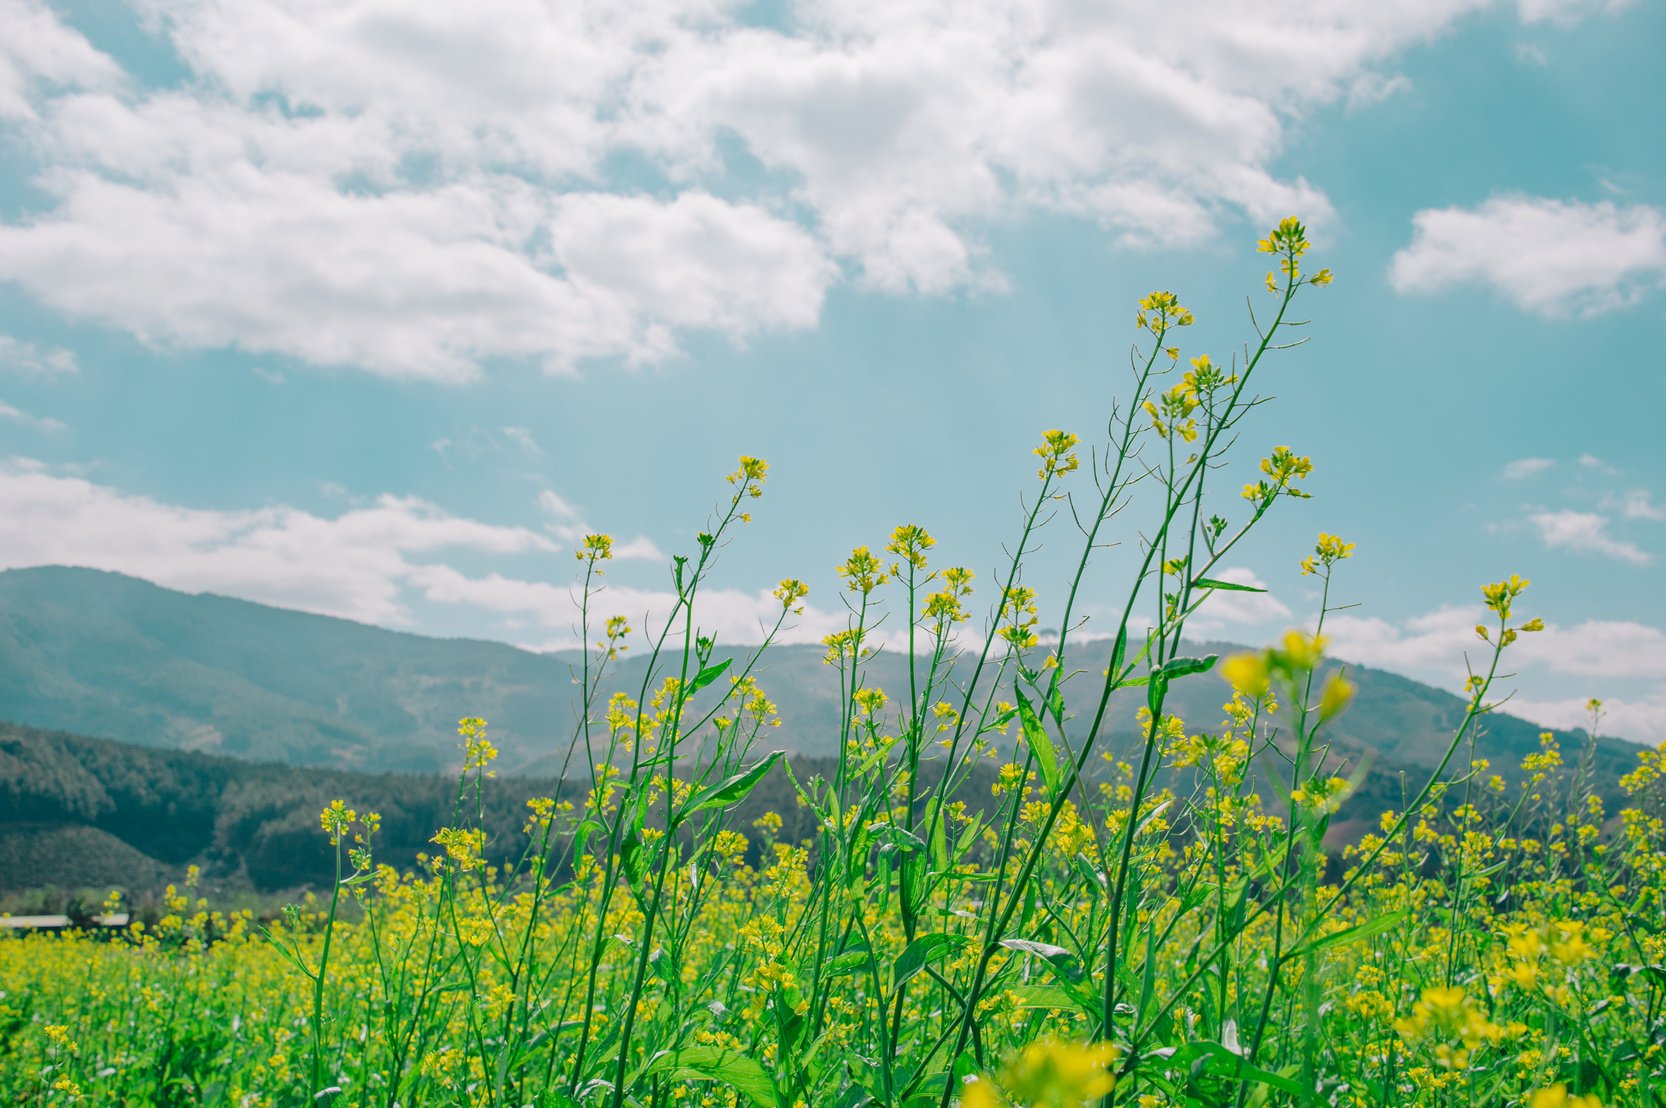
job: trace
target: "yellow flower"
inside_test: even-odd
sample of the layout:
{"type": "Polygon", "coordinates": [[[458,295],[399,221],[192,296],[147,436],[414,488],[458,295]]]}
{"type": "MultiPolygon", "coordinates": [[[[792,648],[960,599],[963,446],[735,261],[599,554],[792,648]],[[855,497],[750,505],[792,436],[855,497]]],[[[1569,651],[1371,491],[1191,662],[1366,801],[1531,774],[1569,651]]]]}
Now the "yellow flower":
{"type": "Polygon", "coordinates": [[[919,526],[910,524],[896,526],[886,548],[888,552],[896,554],[915,569],[923,569],[926,565],[925,552],[935,545],[935,539],[919,526]]]}
{"type": "MultiPolygon", "coordinates": [[[[761,497],[763,485],[767,479],[768,464],[764,459],[743,455],[739,457],[738,468],[726,477],[728,483],[737,486],[736,501],[743,495],[753,498],[761,497]]],[[[750,517],[742,517],[744,521],[750,517]]]]}
{"type": "MultiPolygon", "coordinates": [[[[478,717],[468,717],[459,721],[458,729],[465,755],[464,773],[483,768],[497,758],[498,752],[494,745],[486,738],[486,721],[478,717]]],[[[489,772],[487,776],[496,776],[489,772]]]]}
{"type": "Polygon", "coordinates": [[[588,534],[584,538],[580,547],[575,553],[575,558],[580,561],[587,561],[592,564],[612,558],[612,537],[605,534],[588,534]]]}
{"type": "Polygon", "coordinates": [[[1514,574],[1506,580],[1482,586],[1483,596],[1487,606],[1499,614],[1501,618],[1508,619],[1510,612],[1511,601],[1530,585],[1530,581],[1514,574]]]}
{"type": "Polygon", "coordinates": [[[1272,662],[1278,668],[1297,673],[1312,671],[1321,661],[1326,643],[1325,637],[1309,635],[1299,630],[1292,629],[1284,635],[1281,649],[1274,651],[1272,662]]]}
{"type": "Polygon", "coordinates": [[[343,800],[337,799],[324,808],[320,815],[321,828],[329,834],[332,845],[339,844],[351,825],[357,817],[356,811],[345,807],[343,800]]]}
{"type": "Polygon", "coordinates": [[[879,559],[871,553],[866,546],[855,548],[845,562],[836,568],[838,574],[846,579],[849,591],[868,594],[889,579],[879,559]]]}
{"type": "Polygon", "coordinates": [[[1527,1108],[1602,1108],[1601,1100],[1593,1095],[1574,1095],[1569,1093],[1566,1086],[1559,1084],[1533,1093],[1527,1103],[1527,1108]]]}
{"type": "Polygon", "coordinates": [[[1054,429],[1045,431],[1042,444],[1032,452],[1042,459],[1042,465],[1038,470],[1038,478],[1045,479],[1050,476],[1059,476],[1076,470],[1079,466],[1079,459],[1072,449],[1080,442],[1079,437],[1069,432],[1054,429]]]}
{"type": "Polygon", "coordinates": [[[1343,677],[1340,672],[1333,672],[1327,680],[1322,691],[1319,709],[1319,713],[1321,721],[1331,719],[1345,708],[1357,692],[1357,686],[1343,677]]]}
{"type": "Polygon", "coordinates": [[[1240,653],[1228,657],[1220,663],[1221,674],[1236,692],[1252,699],[1262,695],[1268,690],[1269,678],[1269,669],[1265,653],[1240,653]]]}
{"type": "Polygon", "coordinates": [[[1076,1108],[1110,1094],[1117,1083],[1112,1069],[1118,1055],[1110,1043],[1070,1043],[1044,1039],[1030,1044],[1007,1062],[994,1080],[980,1079],[966,1086],[962,1101],[964,1108],[1076,1108]]]}

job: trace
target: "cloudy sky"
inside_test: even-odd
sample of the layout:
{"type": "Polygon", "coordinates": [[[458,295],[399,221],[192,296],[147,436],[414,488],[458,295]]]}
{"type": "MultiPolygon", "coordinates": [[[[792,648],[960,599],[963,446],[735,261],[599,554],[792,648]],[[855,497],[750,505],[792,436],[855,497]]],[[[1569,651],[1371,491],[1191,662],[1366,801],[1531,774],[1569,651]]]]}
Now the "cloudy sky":
{"type": "MultiPolygon", "coordinates": [[[[1125,373],[1137,295],[1172,287],[1200,317],[1186,348],[1225,360],[1249,333],[1244,301],[1266,271],[1253,240],[1282,214],[1303,215],[1338,283],[1308,297],[1311,343],[1270,363],[1241,464],[1282,442],[1314,457],[1313,500],[1283,507],[1233,568],[1271,593],[1206,614],[1209,633],[1251,643],[1312,618],[1317,598],[1296,564],[1322,528],[1359,544],[1338,580],[1337,653],[1452,686],[1462,671],[1482,582],[1516,571],[1535,580],[1528,608],[1553,626],[1517,657],[1520,714],[1574,724],[1588,695],[1609,702],[1609,730],[1651,743],[1666,736],[1666,353],[1665,5],[1594,0],[1126,3],[1067,0],[642,0],[635,2],[325,0],[0,0],[0,566],[73,563],[410,630],[550,646],[571,641],[572,541],[589,528],[618,536],[609,606],[637,616],[665,601],[665,555],[688,549],[740,452],[770,459],[770,491],[722,563],[706,621],[732,641],[753,637],[773,581],[793,573],[815,589],[798,635],[816,638],[841,617],[832,564],[906,520],[935,533],[940,557],[991,574],[1034,473],[1028,450],[1049,426],[1099,440],[1125,373]]],[[[1033,582],[1057,600],[1048,560],[1070,545],[1061,522],[1033,582]]]]}

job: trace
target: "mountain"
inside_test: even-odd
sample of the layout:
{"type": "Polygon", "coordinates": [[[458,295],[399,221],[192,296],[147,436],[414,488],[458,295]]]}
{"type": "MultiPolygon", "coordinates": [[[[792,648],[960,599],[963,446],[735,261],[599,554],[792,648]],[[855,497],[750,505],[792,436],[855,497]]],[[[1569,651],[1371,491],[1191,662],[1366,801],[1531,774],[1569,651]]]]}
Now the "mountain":
{"type": "MultiPolygon", "coordinates": [[[[49,567],[0,572],[0,720],[159,748],[212,753],[248,760],[369,772],[448,770],[456,760],[455,720],[467,715],[487,718],[505,772],[555,775],[569,746],[579,706],[574,653],[539,654],[496,643],[431,638],[232,599],[175,592],[127,576],[84,569],[49,567]]],[[[1386,774],[1429,768],[1443,755],[1464,708],[1460,697],[1381,670],[1348,667],[1360,690],[1354,704],[1326,731],[1338,753],[1386,774]]],[[[783,714],[784,726],[768,735],[770,744],[804,756],[834,754],[838,731],[839,680],[815,645],[773,647],[756,676],[783,714]]],[[[1539,726],[1501,714],[1489,717],[1476,749],[1505,771],[1538,746],[1539,726]]],[[[1214,727],[1227,692],[1218,678],[1207,674],[1175,683],[1168,707],[1195,727],[1214,727]]],[[[1073,650],[1072,665],[1083,671],[1065,687],[1071,710],[1087,711],[1109,647],[1100,642],[1073,650]]],[[[1109,731],[1112,746],[1130,747],[1143,690],[1135,689],[1112,702],[1109,731]]],[[[896,695],[907,688],[907,659],[885,650],[870,663],[867,681],[896,695]]],[[[1635,747],[1605,739],[1594,750],[1600,775],[1615,778],[1635,763],[1635,747]]],[[[647,660],[634,652],[619,663],[607,687],[637,693],[647,660]]],[[[1569,752],[1583,748],[1583,736],[1559,735],[1569,752]]],[[[1198,653],[1237,649],[1198,643],[1198,653]]]]}
{"type": "MultiPolygon", "coordinates": [[[[455,776],[434,774],[367,774],[251,762],[204,754],[148,748],[0,722],[0,890],[16,907],[18,894],[31,890],[93,891],[95,899],[112,887],[142,898],[183,877],[187,865],[201,866],[205,888],[215,893],[265,893],[329,884],[332,851],[319,825],[319,811],[334,798],[383,816],[376,842],[377,860],[409,869],[420,852],[433,852],[432,835],[451,822],[459,786],[455,776]]],[[[511,861],[525,843],[526,800],[542,795],[580,801],[589,781],[506,777],[487,782],[481,796],[489,853],[495,861],[511,861]]],[[[742,828],[768,810],[782,815],[784,831],[795,840],[813,832],[810,813],[798,808],[786,773],[777,768],[742,803],[735,819],[742,828]]],[[[805,775],[831,772],[831,765],[811,759],[798,766],[805,775]]],[[[39,910],[57,912],[61,901],[34,904],[39,910]]]]}
{"type": "MultiPolygon", "coordinates": [[[[450,816],[455,796],[455,721],[466,714],[487,717],[505,774],[487,790],[487,824],[505,852],[515,847],[529,796],[579,795],[582,769],[558,781],[576,717],[575,654],[539,654],[487,642],[434,639],[209,595],[187,595],[116,574],[54,567],[0,573],[0,720],[0,774],[0,892],[55,887],[154,889],[196,863],[221,890],[265,892],[316,882],[330,864],[316,812],[333,798],[384,813],[382,859],[408,866],[450,816]]],[[[1351,837],[1418,788],[1445,752],[1465,707],[1459,697],[1380,670],[1348,667],[1360,690],[1352,706],[1326,729],[1336,764],[1364,776],[1332,830],[1351,837]]],[[[774,648],[757,675],[787,722],[764,737],[768,747],[786,749],[800,778],[830,771],[838,733],[839,681],[817,646],[774,648]]],[[[1506,715],[1489,716],[1474,749],[1507,776],[1539,743],[1540,727],[1506,715]]],[[[1200,729],[1215,725],[1228,690],[1213,674],[1177,681],[1168,708],[1200,729]]],[[[1066,684],[1068,708],[1087,712],[1109,648],[1100,642],[1072,652],[1079,673],[1066,684]]],[[[1596,788],[1612,796],[1618,777],[1636,764],[1636,746],[1601,739],[1590,747],[1596,788]]],[[[784,772],[776,770],[747,805],[786,817],[790,832],[808,832],[784,772]]],[[[1144,692],[1134,688],[1112,703],[1107,745],[1126,758],[1136,749],[1135,716],[1144,692]]],[[[906,658],[882,651],[869,665],[867,681],[899,695],[908,687],[906,658]]],[[[620,664],[607,688],[639,689],[647,661],[638,656],[620,664]]],[[[1588,746],[1582,735],[1558,735],[1570,763],[1588,746]]],[[[973,783],[965,796],[988,798],[987,783],[973,783]]],[[[1270,756],[1257,774],[1284,774],[1270,756]]],[[[1235,649],[1198,643],[1198,654],[1235,649]]]]}

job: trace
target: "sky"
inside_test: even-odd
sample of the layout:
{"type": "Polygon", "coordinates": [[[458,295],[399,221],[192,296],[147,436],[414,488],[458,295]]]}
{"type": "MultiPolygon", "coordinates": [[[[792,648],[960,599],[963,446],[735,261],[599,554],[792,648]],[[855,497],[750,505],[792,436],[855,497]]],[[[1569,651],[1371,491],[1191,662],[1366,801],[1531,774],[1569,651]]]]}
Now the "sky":
{"type": "MultiPolygon", "coordinates": [[[[0,568],[70,563],[407,630],[553,648],[573,643],[573,545],[590,529],[616,536],[604,607],[641,619],[667,606],[669,555],[690,551],[740,453],[769,459],[768,491],[720,561],[700,619],[727,642],[753,641],[781,576],[802,577],[813,590],[791,636],[813,641],[845,620],[835,563],[907,521],[935,535],[934,564],[968,564],[985,588],[1017,530],[1041,432],[1057,426],[1099,444],[1127,379],[1137,297],[1172,288],[1199,318],[1182,345],[1225,362],[1252,334],[1246,307],[1267,303],[1255,241],[1283,215],[1300,215],[1336,284],[1303,292],[1306,344],[1268,359],[1234,465],[1245,474],[1275,444],[1313,457],[1312,500],[1283,502],[1236,554],[1230,573],[1269,592],[1219,597],[1198,614],[1198,633],[1249,644],[1313,622],[1320,600],[1297,566],[1322,530],[1357,544],[1336,576],[1331,651],[1455,689],[1475,651],[1481,584],[1516,572],[1534,581],[1519,609],[1549,625],[1513,650],[1510,710],[1552,726],[1580,725],[1589,696],[1605,701],[1604,732],[1653,743],[1666,739],[1666,364],[1665,5],[1572,0],[1139,4],[1064,0],[639,1],[0,0],[0,568]]],[[[1131,518],[1085,599],[1090,633],[1102,633],[1138,530],[1131,518]]],[[[1056,614],[1072,534],[1056,519],[1029,580],[1056,614]]]]}

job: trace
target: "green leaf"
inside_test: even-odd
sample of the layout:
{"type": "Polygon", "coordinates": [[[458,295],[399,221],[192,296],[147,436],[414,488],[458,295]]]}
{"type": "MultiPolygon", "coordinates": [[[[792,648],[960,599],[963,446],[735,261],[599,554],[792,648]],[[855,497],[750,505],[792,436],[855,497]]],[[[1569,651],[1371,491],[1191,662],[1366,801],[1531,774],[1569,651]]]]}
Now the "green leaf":
{"type": "Polygon", "coordinates": [[[758,1062],[732,1049],[696,1046],[668,1052],[653,1064],[651,1072],[662,1072],[674,1080],[704,1080],[715,1081],[733,1088],[758,1108],[778,1108],[780,1095],[772,1079],[758,1062]]]}
{"type": "Polygon", "coordinates": [[[928,846],[920,837],[904,828],[888,822],[880,822],[869,827],[872,837],[885,849],[907,853],[924,852],[928,846]]]}
{"type": "Polygon", "coordinates": [[[1082,1008],[1081,997],[1063,986],[1056,984],[1021,986],[1008,990],[1007,995],[1015,1007],[1060,1010],[1078,1010],[1082,1008]]]}
{"type": "Polygon", "coordinates": [[[830,980],[836,978],[859,972],[867,965],[870,955],[866,949],[846,950],[828,961],[825,972],[830,980]]]}
{"type": "Polygon", "coordinates": [[[899,986],[950,951],[958,949],[970,941],[970,936],[939,932],[922,935],[913,940],[897,959],[894,965],[894,983],[899,986]]]}
{"type": "Polygon", "coordinates": [[[1056,753],[1051,739],[1047,734],[1032,706],[1021,690],[1015,687],[1023,735],[1041,772],[1050,794],[1056,794],[1059,783],[1059,772],[1056,753]]]}
{"type": "Polygon", "coordinates": [[[939,873],[946,873],[949,869],[949,861],[946,837],[946,819],[941,812],[942,804],[940,797],[933,797],[927,812],[927,825],[931,828],[930,847],[933,869],[939,873]]]}
{"type": "Polygon", "coordinates": [[[1206,1067],[1211,1063],[1222,1063],[1216,1072],[1223,1070],[1243,1081],[1266,1085],[1304,1099],[1311,1095],[1300,1084],[1281,1074],[1271,1072],[1254,1065],[1222,1044],[1208,1041],[1193,1041],[1178,1049],[1168,1061],[1172,1066],[1184,1066],[1201,1059],[1206,1067]]]}
{"type": "Polygon", "coordinates": [[[1107,670],[1108,677],[1114,682],[1120,682],[1121,672],[1124,662],[1127,645],[1127,633],[1125,623],[1119,629],[1114,641],[1111,655],[1107,670]]]}
{"type": "Polygon", "coordinates": [[[733,659],[725,659],[720,662],[705,666],[690,683],[687,693],[691,696],[708,686],[729,668],[733,659]]]}
{"type": "Polygon", "coordinates": [[[620,846],[620,862],[628,882],[633,885],[639,885],[643,877],[642,840],[634,826],[627,833],[620,846]]]}
{"type": "Polygon", "coordinates": [[[1406,918],[1406,911],[1402,909],[1383,914],[1367,921],[1317,938],[1290,951],[1284,958],[1292,959],[1340,945],[1361,941],[1399,926],[1406,918]]]}
{"type": "Polygon", "coordinates": [[[1190,657],[1181,657],[1173,658],[1162,667],[1158,674],[1166,681],[1171,681],[1182,677],[1211,670],[1218,659],[1218,655],[1213,654],[1202,658],[1190,657]]]}
{"type": "Polygon", "coordinates": [[[1192,581],[1191,586],[1196,589],[1212,589],[1224,591],[1235,591],[1261,593],[1268,592],[1265,588],[1241,584],[1234,582],[1199,577],[1192,581]]]}
{"type": "Polygon", "coordinates": [[[1061,684],[1063,671],[1062,666],[1055,666],[1052,671],[1045,700],[1046,706],[1053,717],[1057,726],[1062,730],[1064,726],[1064,718],[1066,706],[1063,696],[1061,684]]]}
{"type": "Polygon", "coordinates": [[[573,834],[573,840],[572,853],[575,860],[585,854],[589,839],[594,833],[606,831],[601,823],[592,817],[587,817],[578,825],[573,834]]]}
{"type": "Polygon", "coordinates": [[[999,945],[1012,950],[1038,955],[1050,961],[1059,958],[1072,956],[1066,948],[1031,940],[1019,939],[1002,939],[999,945]]]}
{"type": "Polygon", "coordinates": [[[751,768],[704,789],[691,798],[687,805],[678,816],[676,822],[681,822],[697,812],[711,808],[728,806],[746,798],[784,753],[779,750],[771,753],[751,768]]]}
{"type": "Polygon", "coordinates": [[[1083,975],[1079,959],[1068,949],[1051,944],[1030,940],[1013,938],[1001,940],[1000,945],[1008,949],[1037,956],[1042,960],[1061,985],[1068,987],[1080,980],[1083,975]]]}

